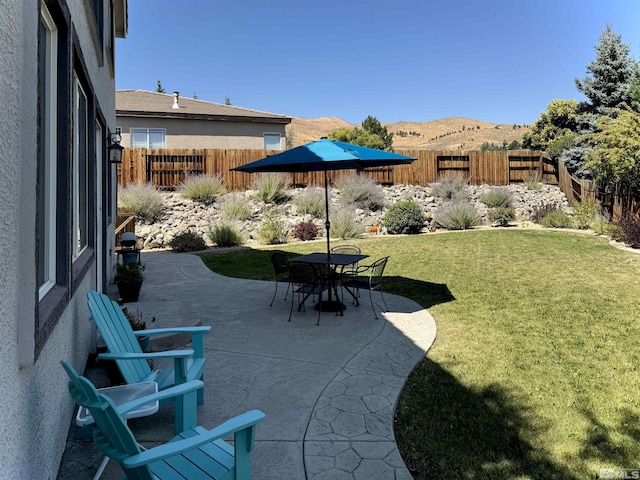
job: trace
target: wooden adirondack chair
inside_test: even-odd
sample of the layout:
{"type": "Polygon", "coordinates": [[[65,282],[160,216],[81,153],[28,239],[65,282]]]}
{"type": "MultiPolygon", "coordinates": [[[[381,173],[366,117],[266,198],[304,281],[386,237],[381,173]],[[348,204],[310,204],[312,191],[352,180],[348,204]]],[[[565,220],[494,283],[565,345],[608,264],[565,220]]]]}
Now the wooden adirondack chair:
{"type": "Polygon", "coordinates": [[[256,424],[264,420],[265,415],[256,409],[233,418],[210,430],[197,426],[181,432],[167,443],[144,451],[139,445],[123,418],[125,413],[152,401],[171,395],[182,395],[193,389],[202,387],[202,382],[195,380],[137,400],[116,408],[108,398],[98,392],[90,381],[80,375],[67,362],[61,362],[70,379],[69,392],[76,402],[89,410],[95,422],[94,441],[101,452],[119,463],[123,469],[127,479],[146,480],[180,479],[197,480],[251,480],[251,454],[254,444],[256,424]],[[221,438],[234,434],[234,446],[229,444],[221,438]]]}
{"type": "MultiPolygon", "coordinates": [[[[204,333],[210,331],[210,326],[168,328],[133,331],[120,306],[105,295],[91,290],[88,294],[88,305],[92,316],[109,351],[98,356],[103,359],[115,360],[126,383],[139,383],[145,381],[155,381],[160,391],[193,380],[202,380],[206,362],[204,355],[204,333]],[[136,336],[163,334],[167,333],[190,333],[192,337],[192,349],[178,350],[159,352],[143,353],[136,336]],[[174,367],[152,371],[146,360],[156,358],[174,358],[174,367]]],[[[197,425],[197,405],[204,402],[203,387],[196,391],[175,398],[176,420],[176,434],[197,425]]],[[[161,406],[173,400],[169,398],[162,401],[161,406]]]]}

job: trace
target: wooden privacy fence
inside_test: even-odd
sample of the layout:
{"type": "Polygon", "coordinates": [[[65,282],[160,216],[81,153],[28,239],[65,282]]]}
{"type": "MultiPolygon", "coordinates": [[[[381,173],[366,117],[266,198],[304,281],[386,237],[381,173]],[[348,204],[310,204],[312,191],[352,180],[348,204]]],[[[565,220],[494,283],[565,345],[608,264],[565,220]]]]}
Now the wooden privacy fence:
{"type": "Polygon", "coordinates": [[[580,179],[570,174],[563,162],[561,160],[558,165],[559,181],[559,186],[570,202],[592,201],[598,203],[600,212],[604,214],[609,220],[618,220],[627,213],[640,214],[640,203],[638,200],[638,193],[634,192],[632,188],[627,186],[615,189],[602,191],[597,188],[596,182],[589,180],[580,179]]]}
{"type": "Polygon", "coordinates": [[[115,233],[115,245],[120,247],[120,239],[123,233],[127,232],[131,232],[135,233],[135,221],[136,217],[134,212],[127,212],[119,209],[117,215],[115,233]]]}
{"type": "MultiPolygon", "coordinates": [[[[555,164],[545,152],[524,150],[500,151],[443,151],[421,150],[399,150],[395,153],[412,156],[418,158],[413,164],[367,169],[361,173],[384,185],[404,184],[423,185],[435,182],[442,177],[458,175],[468,178],[472,184],[506,185],[510,183],[520,182],[529,177],[536,177],[547,183],[558,183],[559,175],[555,164]]],[[[251,174],[230,171],[234,168],[279,152],[260,150],[224,150],[202,149],[185,150],[171,149],[124,149],[122,163],[118,168],[118,184],[124,186],[133,182],[150,182],[162,189],[173,189],[189,174],[202,173],[210,175],[222,175],[228,190],[243,190],[249,188],[255,177],[251,174]]],[[[322,185],[324,181],[324,172],[287,173],[289,185],[322,185]]],[[[353,170],[329,171],[328,179],[332,184],[340,175],[355,174],[353,170]]]]}

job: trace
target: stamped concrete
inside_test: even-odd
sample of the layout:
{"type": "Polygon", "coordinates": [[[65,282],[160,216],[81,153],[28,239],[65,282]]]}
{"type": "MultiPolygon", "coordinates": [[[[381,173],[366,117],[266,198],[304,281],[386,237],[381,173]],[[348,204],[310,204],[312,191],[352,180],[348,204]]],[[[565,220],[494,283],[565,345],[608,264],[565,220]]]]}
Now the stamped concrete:
{"type": "MultiPolygon", "coordinates": [[[[384,295],[390,311],[383,313],[377,305],[378,320],[374,316],[367,294],[362,295],[360,308],[348,303],[344,316],[322,312],[319,326],[315,325],[317,314],[311,307],[305,312],[295,312],[291,322],[287,322],[291,302],[282,300],[283,289],[271,308],[274,283],[227,278],[210,272],[197,256],[167,252],[142,253],[146,267],[146,278],[139,302],[128,305],[133,311],[139,310],[147,321],[156,317],[150,328],[179,325],[213,325],[206,338],[205,349],[208,361],[205,377],[205,404],[199,407],[198,422],[206,428],[211,428],[231,417],[253,408],[264,411],[267,419],[257,427],[253,479],[262,480],[411,479],[395,444],[393,418],[397,400],[408,375],[423,357],[435,339],[436,329],[434,319],[415,302],[399,296],[384,295]]],[[[84,431],[72,425],[58,479],[91,479],[102,458],[84,431]]],[[[139,441],[148,447],[164,442],[173,435],[173,408],[170,404],[151,417],[130,420],[130,425],[139,441]]],[[[122,472],[117,464],[110,462],[102,478],[108,480],[120,478],[122,472]]],[[[182,338],[168,338],[161,341],[163,347],[184,343],[182,338]]],[[[374,302],[379,300],[378,294],[374,292],[374,302]]]]}

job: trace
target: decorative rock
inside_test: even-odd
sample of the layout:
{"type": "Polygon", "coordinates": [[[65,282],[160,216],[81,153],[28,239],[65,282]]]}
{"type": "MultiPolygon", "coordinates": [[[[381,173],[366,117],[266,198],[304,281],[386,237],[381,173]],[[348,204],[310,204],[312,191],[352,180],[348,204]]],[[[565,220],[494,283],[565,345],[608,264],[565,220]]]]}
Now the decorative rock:
{"type": "MultiPolygon", "coordinates": [[[[274,210],[282,214],[286,230],[291,232],[296,225],[302,221],[313,221],[318,228],[318,237],[325,236],[324,222],[324,214],[319,218],[299,214],[293,201],[302,189],[289,190],[290,201],[284,204],[275,206],[267,206],[254,200],[255,191],[228,193],[209,205],[183,198],[179,193],[162,193],[166,207],[154,223],[137,220],[136,235],[141,239],[145,249],[165,247],[172,238],[188,229],[204,236],[207,243],[206,233],[210,226],[227,222],[222,215],[222,207],[228,198],[239,197],[246,203],[252,213],[249,220],[234,222],[250,244],[256,241],[258,227],[265,211],[274,210]]],[[[538,212],[554,209],[569,210],[569,204],[566,197],[557,186],[545,185],[539,190],[528,190],[524,184],[515,184],[502,187],[512,192],[512,202],[518,221],[529,221],[535,219],[538,212]]],[[[380,223],[390,205],[401,199],[414,198],[424,209],[426,222],[431,221],[434,211],[444,203],[443,199],[433,196],[430,186],[396,185],[383,188],[386,207],[380,211],[370,212],[360,209],[355,210],[363,228],[380,223]]],[[[484,223],[488,224],[488,209],[479,199],[483,193],[494,187],[488,185],[468,186],[467,192],[469,201],[473,204],[481,215],[484,223]]],[[[341,205],[339,190],[331,188],[329,194],[331,212],[335,212],[341,205]]],[[[387,233],[383,225],[376,233],[381,234],[387,233]]]]}

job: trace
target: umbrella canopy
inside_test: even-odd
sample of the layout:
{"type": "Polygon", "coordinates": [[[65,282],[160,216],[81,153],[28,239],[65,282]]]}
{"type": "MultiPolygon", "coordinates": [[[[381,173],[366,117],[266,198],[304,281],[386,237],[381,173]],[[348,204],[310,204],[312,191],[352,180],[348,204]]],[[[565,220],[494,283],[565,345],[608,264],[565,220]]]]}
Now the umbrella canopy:
{"type": "Polygon", "coordinates": [[[347,143],[329,140],[325,138],[286,151],[233,169],[239,171],[251,173],[262,172],[300,172],[321,171],[345,169],[362,169],[372,167],[412,163],[416,158],[407,156],[347,143]]]}
{"type": "Polygon", "coordinates": [[[325,224],[327,240],[327,255],[329,255],[330,247],[330,233],[327,170],[355,169],[412,163],[416,158],[394,153],[342,142],[334,141],[323,138],[323,139],[303,145],[281,153],[261,159],[233,169],[233,170],[251,173],[266,172],[301,172],[324,171],[326,220],[325,224]]]}

